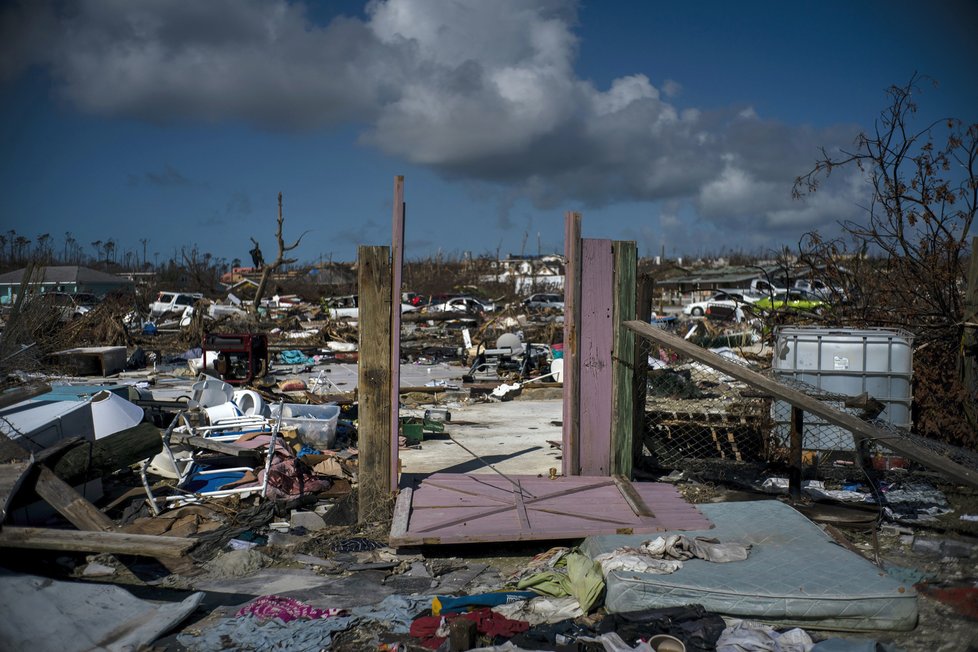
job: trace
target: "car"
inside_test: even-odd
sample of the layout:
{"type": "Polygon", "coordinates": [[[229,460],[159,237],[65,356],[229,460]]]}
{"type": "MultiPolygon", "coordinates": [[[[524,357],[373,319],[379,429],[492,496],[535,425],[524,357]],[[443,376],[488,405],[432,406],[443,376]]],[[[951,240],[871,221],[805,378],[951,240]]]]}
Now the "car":
{"type": "Polygon", "coordinates": [[[713,305],[726,306],[735,309],[740,305],[747,303],[744,296],[738,293],[721,292],[716,293],[714,296],[706,300],[689,304],[683,307],[683,314],[696,317],[705,315],[709,306],[713,305]]]}
{"type": "Polygon", "coordinates": [[[472,297],[468,297],[463,296],[448,299],[442,303],[434,304],[428,307],[428,312],[453,312],[471,314],[476,314],[495,311],[496,307],[494,303],[477,299],[472,297]]]}
{"type": "Polygon", "coordinates": [[[538,293],[530,296],[522,302],[523,307],[529,310],[541,310],[545,309],[560,310],[564,310],[564,303],[563,296],[558,294],[538,293]]]}
{"type": "Polygon", "coordinates": [[[53,291],[38,295],[35,300],[59,312],[59,321],[67,322],[80,317],[87,313],[98,304],[98,299],[95,295],[88,293],[73,293],[53,291]]]}
{"type": "Polygon", "coordinates": [[[804,290],[791,289],[776,294],[772,297],[762,298],[753,304],[755,309],[762,312],[785,309],[815,312],[824,306],[825,302],[816,295],[804,290]]]}
{"type": "Polygon", "coordinates": [[[150,303],[149,307],[151,318],[157,318],[171,312],[176,313],[185,314],[187,308],[191,308],[197,304],[203,298],[203,294],[199,293],[194,293],[162,291],[158,295],[156,300],[150,303]]]}

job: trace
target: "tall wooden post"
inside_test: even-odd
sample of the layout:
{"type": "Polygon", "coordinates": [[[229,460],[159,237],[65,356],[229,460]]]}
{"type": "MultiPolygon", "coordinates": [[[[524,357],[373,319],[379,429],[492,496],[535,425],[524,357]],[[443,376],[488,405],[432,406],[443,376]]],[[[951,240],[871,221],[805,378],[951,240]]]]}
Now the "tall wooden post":
{"type": "Polygon", "coordinates": [[[391,406],[391,444],[390,463],[391,487],[396,488],[398,484],[398,440],[399,422],[400,354],[401,294],[405,214],[404,191],[404,176],[396,176],[394,183],[392,226],[392,242],[391,285],[392,291],[390,317],[392,342],[391,347],[391,392],[390,396],[391,406]]]}
{"type": "Polygon", "coordinates": [[[363,523],[386,518],[389,501],[394,486],[391,479],[392,459],[392,409],[390,392],[392,376],[391,364],[392,358],[391,313],[392,303],[390,249],[384,246],[360,246],[358,250],[359,320],[358,408],[359,414],[359,521],[363,523]]]}
{"type": "MultiPolygon", "coordinates": [[[[645,409],[648,386],[648,352],[638,339],[636,339],[632,357],[633,371],[633,424],[632,447],[633,461],[641,458],[644,443],[646,414],[645,409]]],[[[654,284],[654,278],[649,274],[643,274],[637,278],[636,287],[636,301],[637,319],[644,322],[648,321],[651,315],[651,306],[653,298],[654,284]]]]}
{"type": "Polygon", "coordinates": [[[580,286],[581,264],[581,214],[569,211],[565,216],[565,275],[564,290],[565,314],[564,329],[563,368],[562,473],[566,475],[580,475],[580,397],[579,336],[581,324],[581,293],[580,286]]]}
{"type": "Polygon", "coordinates": [[[634,409],[634,361],[635,337],[634,332],[624,327],[624,323],[636,319],[636,297],[637,249],[634,241],[617,241],[612,243],[613,263],[613,303],[611,328],[613,333],[612,366],[613,385],[612,393],[611,448],[611,474],[631,477],[633,465],[634,409]]]}
{"type": "Polygon", "coordinates": [[[578,391],[580,404],[580,474],[588,476],[609,476],[611,469],[612,389],[613,385],[612,356],[614,341],[612,322],[614,287],[614,270],[611,240],[584,238],[581,247],[581,324],[579,334],[579,357],[580,383],[578,391]]]}

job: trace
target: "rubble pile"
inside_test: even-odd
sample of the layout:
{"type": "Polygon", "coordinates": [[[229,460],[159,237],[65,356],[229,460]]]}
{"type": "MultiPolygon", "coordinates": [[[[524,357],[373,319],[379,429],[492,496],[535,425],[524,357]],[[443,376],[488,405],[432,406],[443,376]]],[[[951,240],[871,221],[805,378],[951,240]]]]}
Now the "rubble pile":
{"type": "MultiPolygon", "coordinates": [[[[9,609],[0,642],[43,649],[268,650],[784,650],[901,649],[963,649],[978,643],[974,625],[978,508],[973,492],[923,475],[892,455],[880,460],[880,476],[860,477],[855,466],[836,465],[838,476],[805,482],[797,509],[860,560],[856,566],[902,583],[899,598],[918,595],[920,623],[915,630],[841,632],[822,621],[751,617],[690,599],[680,605],[616,609],[622,572],[681,577],[684,568],[704,567],[720,582],[740,564],[767,564],[768,541],[712,537],[711,532],[635,536],[627,527],[584,540],[410,547],[390,545],[396,512],[393,496],[385,517],[358,523],[360,440],[356,375],[358,328],[355,308],[278,294],[254,312],[233,298],[150,312],[123,301],[105,302],[66,324],[29,306],[5,322],[0,403],[0,542],[11,577],[0,577],[0,603],[9,609]],[[81,605],[116,604],[94,614],[81,605]],[[943,645],[951,634],[962,647],[943,645]],[[29,612],[46,614],[43,626],[29,612]]],[[[476,455],[452,434],[467,425],[492,437],[490,426],[466,420],[466,407],[560,393],[563,325],[561,309],[510,304],[501,310],[411,310],[403,313],[399,444],[406,474],[447,448],[465,450],[465,462],[449,462],[454,469],[486,468],[507,480],[508,453],[476,455]]],[[[644,409],[647,453],[638,473],[676,488],[686,503],[710,507],[785,500],[784,443],[771,435],[771,399],[724,375],[706,377],[701,368],[663,349],[640,351],[648,367],[644,409]],[[690,458],[727,463],[719,473],[689,463],[690,458]]],[[[770,362],[761,326],[731,320],[656,318],[660,325],[745,364],[770,362]]],[[[562,443],[556,429],[524,443],[547,459],[536,480],[557,480],[562,443]]],[[[562,511],[575,513],[573,498],[562,511]]]]}

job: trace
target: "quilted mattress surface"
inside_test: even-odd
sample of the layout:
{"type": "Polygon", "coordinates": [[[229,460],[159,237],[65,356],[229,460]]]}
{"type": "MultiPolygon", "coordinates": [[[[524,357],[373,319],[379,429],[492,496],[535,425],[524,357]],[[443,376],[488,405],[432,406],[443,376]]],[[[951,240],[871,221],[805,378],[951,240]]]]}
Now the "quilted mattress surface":
{"type": "MultiPolygon", "coordinates": [[[[696,603],[723,615],[804,626],[851,631],[913,629],[917,620],[917,601],[915,589],[892,578],[864,558],[836,544],[826,533],[793,508],[776,500],[698,505],[704,515],[716,525],[712,530],[676,532],[691,537],[700,536],[717,538],[722,542],[750,543],[752,547],[748,560],[721,564],[695,559],[684,562],[683,568],[672,574],[662,575],[617,570],[607,576],[606,608],[615,613],[696,603]]],[[[607,535],[587,537],[582,549],[592,557],[626,546],[636,546],[656,535],[607,535]]]]}

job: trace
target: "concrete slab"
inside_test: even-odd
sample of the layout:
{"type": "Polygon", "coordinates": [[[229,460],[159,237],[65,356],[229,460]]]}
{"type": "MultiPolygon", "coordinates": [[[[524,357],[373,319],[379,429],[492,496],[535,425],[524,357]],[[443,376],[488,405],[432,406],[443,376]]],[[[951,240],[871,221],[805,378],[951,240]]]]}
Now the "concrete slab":
{"type": "Polygon", "coordinates": [[[452,421],[445,424],[447,434],[426,434],[420,449],[404,449],[400,450],[401,470],[403,474],[456,473],[486,473],[495,474],[493,470],[461,447],[464,446],[495,466],[501,473],[525,475],[547,475],[551,467],[560,468],[559,449],[551,447],[547,440],[561,441],[561,427],[552,423],[562,418],[562,402],[558,400],[515,400],[501,403],[474,403],[452,408],[452,421]]]}

